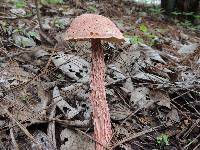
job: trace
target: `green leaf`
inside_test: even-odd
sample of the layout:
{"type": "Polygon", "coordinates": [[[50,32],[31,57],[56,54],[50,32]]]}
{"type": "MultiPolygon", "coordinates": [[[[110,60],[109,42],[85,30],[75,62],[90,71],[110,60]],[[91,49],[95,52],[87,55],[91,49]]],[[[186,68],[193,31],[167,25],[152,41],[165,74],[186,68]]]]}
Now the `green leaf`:
{"type": "Polygon", "coordinates": [[[64,29],[65,29],[65,20],[61,19],[56,19],[54,23],[54,24],[57,28],[64,29]]]}
{"type": "Polygon", "coordinates": [[[140,24],[140,30],[145,33],[149,32],[148,31],[148,29],[146,25],[142,24],[141,26],[140,24]]]}
{"type": "Polygon", "coordinates": [[[164,134],[163,137],[163,142],[166,144],[164,145],[169,145],[169,136],[164,134]]]}
{"type": "Polygon", "coordinates": [[[33,31],[29,31],[27,34],[28,37],[32,37],[38,40],[40,40],[40,36],[38,32],[33,31]]]}
{"type": "Polygon", "coordinates": [[[48,5],[48,4],[47,0],[41,0],[41,4],[44,5],[48,5]]]}
{"type": "Polygon", "coordinates": [[[164,12],[164,10],[163,9],[159,7],[154,7],[156,8],[150,8],[149,11],[154,14],[157,15],[158,15],[164,12]]]}
{"type": "Polygon", "coordinates": [[[29,36],[36,37],[37,35],[37,33],[33,31],[29,31],[28,34],[29,36]]]}
{"type": "Polygon", "coordinates": [[[180,23],[181,26],[186,27],[191,27],[192,26],[192,22],[188,20],[184,20],[186,21],[180,23]]]}
{"type": "Polygon", "coordinates": [[[21,28],[17,28],[13,30],[12,33],[22,32],[22,29],[21,28]]]}
{"type": "Polygon", "coordinates": [[[194,18],[199,19],[200,19],[200,15],[194,15],[194,18]]]}
{"type": "Polygon", "coordinates": [[[156,141],[158,144],[162,144],[166,146],[169,145],[169,136],[165,134],[161,134],[160,136],[156,138],[156,141]]]}
{"type": "Polygon", "coordinates": [[[30,36],[29,38],[19,35],[14,35],[13,39],[14,39],[16,45],[20,46],[21,47],[35,47],[36,45],[36,44],[32,38],[30,36]]]}
{"type": "Polygon", "coordinates": [[[182,13],[178,12],[172,12],[170,13],[176,16],[180,15],[182,13]]]}
{"type": "Polygon", "coordinates": [[[20,97],[20,100],[23,102],[27,102],[28,98],[28,96],[26,95],[24,95],[20,97]]]}
{"type": "Polygon", "coordinates": [[[41,0],[41,2],[43,5],[54,4],[59,4],[63,3],[63,0],[41,0]]]}
{"type": "Polygon", "coordinates": [[[63,0],[49,0],[49,3],[52,4],[59,4],[63,3],[63,0]]]}
{"type": "Polygon", "coordinates": [[[27,4],[26,3],[24,0],[15,0],[14,3],[15,7],[18,8],[22,8],[26,7],[27,4]]]}
{"type": "Polygon", "coordinates": [[[93,6],[90,6],[86,9],[91,12],[96,12],[97,10],[97,8],[93,6]]]}
{"type": "Polygon", "coordinates": [[[64,76],[62,74],[58,74],[57,77],[59,80],[64,80],[64,76]]]}
{"type": "Polygon", "coordinates": [[[183,15],[187,16],[191,16],[195,13],[193,12],[183,12],[183,15]]]}
{"type": "Polygon", "coordinates": [[[134,36],[130,37],[130,42],[131,44],[135,44],[144,43],[143,39],[138,36],[134,36]]]}

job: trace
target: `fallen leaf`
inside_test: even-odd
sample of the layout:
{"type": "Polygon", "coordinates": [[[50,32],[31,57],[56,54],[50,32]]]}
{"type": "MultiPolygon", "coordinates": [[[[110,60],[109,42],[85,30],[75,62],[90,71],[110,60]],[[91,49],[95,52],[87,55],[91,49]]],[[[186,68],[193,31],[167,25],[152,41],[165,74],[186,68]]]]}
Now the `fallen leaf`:
{"type": "Polygon", "coordinates": [[[137,88],[132,91],[130,101],[132,107],[137,106],[137,108],[145,108],[150,107],[148,106],[152,104],[152,102],[149,98],[149,89],[145,87],[140,87],[138,88],[137,88]]]}
{"type": "Polygon", "coordinates": [[[85,83],[89,82],[90,64],[85,60],[77,56],[73,55],[65,54],[65,53],[61,51],[62,52],[58,52],[56,56],[55,54],[52,59],[55,66],[62,70],[62,72],[71,78],[79,82],[85,83]]]}
{"type": "Polygon", "coordinates": [[[95,145],[87,136],[83,135],[80,133],[78,133],[70,129],[66,128],[63,130],[62,131],[60,135],[61,143],[64,143],[62,144],[61,145],[60,150],[93,150],[95,149],[95,145]]]}
{"type": "Polygon", "coordinates": [[[113,104],[111,108],[110,109],[110,115],[113,120],[120,120],[124,119],[130,115],[131,114],[131,110],[125,106],[119,103],[117,104],[113,104]]]}
{"type": "Polygon", "coordinates": [[[171,109],[171,104],[169,96],[167,93],[157,90],[153,91],[151,91],[150,94],[150,98],[160,106],[164,106],[170,109],[171,109]]]}

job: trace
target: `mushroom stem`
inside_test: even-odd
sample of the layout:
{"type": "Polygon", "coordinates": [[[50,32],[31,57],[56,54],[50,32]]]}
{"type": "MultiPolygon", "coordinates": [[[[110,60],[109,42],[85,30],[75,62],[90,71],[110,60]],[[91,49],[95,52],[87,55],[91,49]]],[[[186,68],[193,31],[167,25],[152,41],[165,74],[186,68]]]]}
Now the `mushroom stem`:
{"type": "Polygon", "coordinates": [[[101,42],[100,39],[93,39],[91,40],[92,44],[92,67],[91,78],[91,82],[90,86],[91,90],[90,100],[92,105],[93,113],[93,119],[94,129],[95,139],[99,142],[97,143],[96,144],[96,150],[104,150],[105,148],[109,143],[111,139],[112,134],[110,118],[109,110],[108,105],[106,101],[106,96],[104,78],[105,71],[104,54],[103,50],[101,46],[101,42]]]}

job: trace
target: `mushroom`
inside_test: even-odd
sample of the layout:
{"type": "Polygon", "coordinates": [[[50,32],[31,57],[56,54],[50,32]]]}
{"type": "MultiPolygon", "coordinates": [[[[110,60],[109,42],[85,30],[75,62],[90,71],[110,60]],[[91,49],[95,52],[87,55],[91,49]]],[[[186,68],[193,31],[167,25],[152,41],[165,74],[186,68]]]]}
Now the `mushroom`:
{"type": "Polygon", "coordinates": [[[90,99],[92,107],[93,115],[94,132],[96,143],[96,150],[103,150],[109,143],[111,139],[112,135],[111,124],[109,110],[108,105],[106,101],[106,96],[104,78],[105,71],[104,54],[103,50],[101,46],[101,40],[104,40],[114,42],[120,42],[124,41],[123,35],[113,22],[109,19],[101,15],[91,14],[84,14],[75,18],[68,29],[66,35],[65,40],[91,40],[92,58],[92,68],[90,80],[90,88],[91,90],[90,99]]]}

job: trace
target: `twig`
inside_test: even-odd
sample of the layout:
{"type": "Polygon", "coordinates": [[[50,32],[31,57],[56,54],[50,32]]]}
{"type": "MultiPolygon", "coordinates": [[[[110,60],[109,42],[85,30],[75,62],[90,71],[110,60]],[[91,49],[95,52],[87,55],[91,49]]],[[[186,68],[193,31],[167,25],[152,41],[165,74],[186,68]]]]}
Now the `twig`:
{"type": "Polygon", "coordinates": [[[33,78],[26,82],[21,84],[21,85],[15,87],[10,89],[11,90],[8,90],[4,93],[8,93],[16,89],[18,89],[22,87],[26,86],[40,77],[45,74],[46,74],[48,68],[52,60],[52,58],[56,50],[56,46],[57,46],[56,44],[50,56],[46,65],[39,75],[34,76],[33,78]]]}
{"type": "Polygon", "coordinates": [[[192,150],[198,150],[196,149],[200,147],[200,142],[199,144],[192,150]]]}
{"type": "Polygon", "coordinates": [[[41,17],[40,12],[38,0],[35,0],[36,11],[37,13],[37,17],[40,28],[41,31],[44,31],[41,21],[41,17]]]}
{"type": "Polygon", "coordinates": [[[2,105],[0,103],[0,106],[5,113],[9,116],[9,118],[13,120],[24,133],[36,144],[38,144],[38,143],[34,138],[29,132],[18,120],[14,118],[12,114],[2,105]]]}
{"type": "Polygon", "coordinates": [[[97,143],[102,146],[107,150],[108,150],[108,148],[96,140],[94,140],[96,139],[92,137],[79,129],[76,128],[75,130],[84,135],[96,143],[97,143]]]}
{"type": "Polygon", "coordinates": [[[55,42],[46,35],[44,31],[43,33],[42,29],[40,32],[40,36],[46,40],[47,42],[53,46],[55,43],[55,42]]]}
{"type": "Polygon", "coordinates": [[[90,120],[86,120],[82,121],[78,120],[71,121],[67,120],[62,120],[55,118],[53,118],[49,121],[57,121],[55,122],[59,123],[64,126],[67,127],[71,126],[75,127],[84,128],[88,128],[89,124],[90,124],[90,120]]]}
{"type": "Polygon", "coordinates": [[[53,40],[52,40],[45,34],[44,29],[41,22],[41,16],[40,11],[39,4],[38,0],[35,0],[36,11],[37,13],[37,17],[40,28],[40,36],[42,37],[49,43],[53,46],[55,44],[53,40]]]}
{"type": "Polygon", "coordinates": [[[12,140],[13,146],[15,150],[19,150],[19,148],[14,136],[13,129],[14,128],[10,128],[10,135],[12,140]]]}
{"type": "Polygon", "coordinates": [[[189,129],[183,136],[184,139],[188,136],[190,132],[192,132],[193,129],[199,124],[200,120],[200,119],[197,119],[196,121],[189,129]]]}
{"type": "MultiPolygon", "coordinates": [[[[57,103],[61,100],[57,101],[53,103],[52,103],[44,109],[43,109],[38,112],[37,112],[36,116],[40,114],[43,110],[46,110],[51,107],[57,104],[57,103]]],[[[6,128],[11,128],[17,126],[15,125],[11,125],[13,126],[7,125],[9,126],[5,126],[1,128],[0,127],[0,132],[4,130],[6,130],[6,128]]],[[[35,115],[33,115],[31,116],[25,120],[20,122],[21,123],[23,123],[30,120],[31,119],[35,117],[35,115]]],[[[44,121],[40,121],[40,123],[46,123],[48,120],[44,121]]],[[[1,100],[1,99],[0,98],[0,100],[1,100]]],[[[3,99],[2,98],[2,100],[3,100],[3,99]]],[[[0,106],[1,106],[1,105],[0,104],[0,106]]],[[[52,120],[53,120],[53,119],[52,118],[52,120]]]]}
{"type": "Polygon", "coordinates": [[[152,132],[159,127],[161,126],[156,126],[158,127],[151,128],[147,130],[142,131],[135,134],[124,139],[120,141],[116,144],[109,149],[112,150],[118,146],[133,139],[137,138],[145,134],[152,132]]]}
{"type": "MultiPolygon", "coordinates": [[[[133,112],[130,113],[120,124],[120,126],[133,116],[141,109],[139,108],[133,112]]],[[[112,137],[111,140],[117,132],[116,130],[115,130],[112,135],[112,137]]]]}
{"type": "Polygon", "coordinates": [[[32,16],[19,16],[15,17],[7,16],[0,16],[0,20],[12,20],[23,19],[27,19],[33,17],[35,15],[30,15],[32,16]]]}
{"type": "Polygon", "coordinates": [[[184,145],[184,149],[188,149],[186,148],[188,147],[194,142],[195,142],[196,139],[197,141],[200,136],[200,134],[198,134],[192,141],[185,146],[184,145]]]}
{"type": "MultiPolygon", "coordinates": [[[[47,133],[47,134],[49,138],[52,142],[54,146],[55,147],[56,147],[56,143],[55,130],[55,120],[54,120],[50,122],[48,126],[47,133]]],[[[51,112],[49,118],[49,119],[53,119],[55,115],[56,105],[54,105],[51,110],[51,112]]]]}

